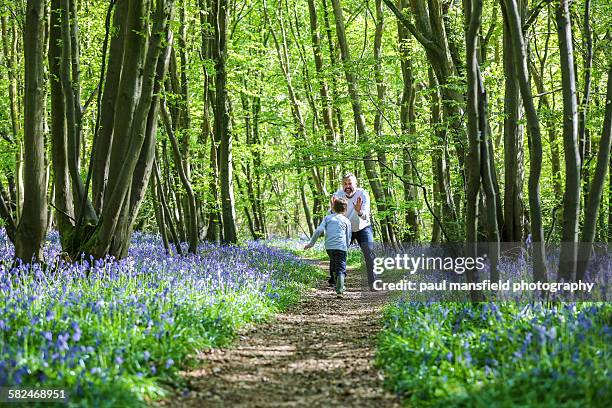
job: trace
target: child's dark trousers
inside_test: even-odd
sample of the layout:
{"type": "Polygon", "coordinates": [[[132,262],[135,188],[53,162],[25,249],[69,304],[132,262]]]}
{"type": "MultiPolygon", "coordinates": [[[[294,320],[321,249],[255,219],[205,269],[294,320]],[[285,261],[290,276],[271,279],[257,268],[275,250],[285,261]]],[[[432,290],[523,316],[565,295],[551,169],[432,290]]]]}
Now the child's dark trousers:
{"type": "Polygon", "coordinates": [[[330,260],[330,275],[334,278],[336,290],[336,293],[344,293],[344,282],[346,274],[346,265],[347,253],[346,251],[329,249],[331,250],[326,250],[330,260]]]}

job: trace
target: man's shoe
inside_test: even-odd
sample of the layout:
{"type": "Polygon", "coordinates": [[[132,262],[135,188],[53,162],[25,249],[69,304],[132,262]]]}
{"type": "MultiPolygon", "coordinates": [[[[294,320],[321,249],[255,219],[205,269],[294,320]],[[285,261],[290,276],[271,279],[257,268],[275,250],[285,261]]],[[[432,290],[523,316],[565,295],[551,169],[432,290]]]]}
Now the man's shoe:
{"type": "Polygon", "coordinates": [[[336,296],[337,299],[342,299],[344,297],[343,293],[337,293],[336,296]]]}

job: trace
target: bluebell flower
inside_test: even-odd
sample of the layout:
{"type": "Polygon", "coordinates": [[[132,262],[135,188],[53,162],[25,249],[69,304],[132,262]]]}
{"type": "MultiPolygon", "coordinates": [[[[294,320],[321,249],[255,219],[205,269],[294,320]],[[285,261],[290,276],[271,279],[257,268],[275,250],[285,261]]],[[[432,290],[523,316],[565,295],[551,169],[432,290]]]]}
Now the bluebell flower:
{"type": "Polygon", "coordinates": [[[70,337],[68,333],[60,333],[58,336],[58,341],[57,339],[56,346],[57,346],[59,350],[68,350],[68,348],[69,348],[67,343],[69,338],[70,337]]]}

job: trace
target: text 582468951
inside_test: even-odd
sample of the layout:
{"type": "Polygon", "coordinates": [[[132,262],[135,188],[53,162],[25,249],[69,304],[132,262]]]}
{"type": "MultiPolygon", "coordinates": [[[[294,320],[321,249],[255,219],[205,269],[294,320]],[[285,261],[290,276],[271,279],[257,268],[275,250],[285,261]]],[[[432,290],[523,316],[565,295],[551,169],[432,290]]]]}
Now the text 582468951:
{"type": "Polygon", "coordinates": [[[0,403],[21,402],[66,402],[68,398],[68,395],[65,389],[55,389],[33,388],[0,387],[0,403]]]}

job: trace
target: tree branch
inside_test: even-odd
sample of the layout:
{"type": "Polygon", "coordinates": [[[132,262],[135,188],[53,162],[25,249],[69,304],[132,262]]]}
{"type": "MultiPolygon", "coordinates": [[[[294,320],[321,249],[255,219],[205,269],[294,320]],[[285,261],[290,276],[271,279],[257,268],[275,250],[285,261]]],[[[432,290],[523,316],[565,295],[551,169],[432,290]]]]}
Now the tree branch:
{"type": "Polygon", "coordinates": [[[392,0],[383,0],[387,6],[399,20],[410,32],[422,45],[425,48],[435,53],[439,56],[443,56],[443,52],[439,46],[434,41],[427,37],[420,31],[416,27],[397,7],[392,0]]]}

